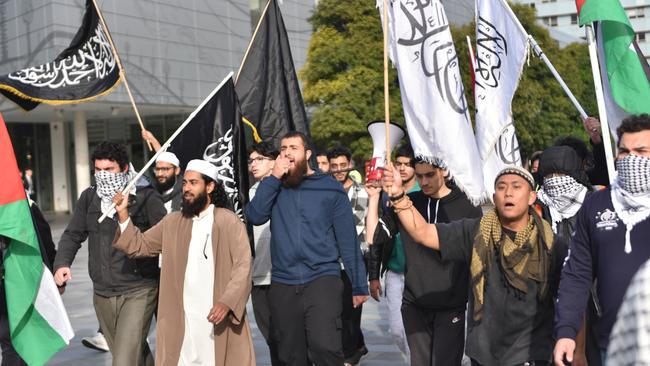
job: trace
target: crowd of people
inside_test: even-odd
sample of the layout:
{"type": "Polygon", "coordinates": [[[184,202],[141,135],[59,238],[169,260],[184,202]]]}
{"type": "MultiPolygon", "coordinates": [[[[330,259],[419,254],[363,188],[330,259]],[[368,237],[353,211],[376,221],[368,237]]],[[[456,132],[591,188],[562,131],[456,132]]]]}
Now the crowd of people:
{"type": "MultiPolygon", "coordinates": [[[[554,145],[532,155],[530,170],[510,165],[496,174],[493,204],[475,208],[444,167],[418,158],[408,142],[398,147],[380,182],[362,182],[349,149],[338,145],[326,151],[315,151],[306,135],[295,131],[284,135],[278,147],[268,141],[255,144],[248,151],[248,169],[254,180],[242,220],[234,212],[213,164],[199,159],[190,161],[182,172],[179,160],[172,152],[159,153],[151,179],[141,178],[127,196],[120,193],[135,174],[124,146],[110,142],[99,143],[92,155],[95,184],[82,192],[56,250],[45,251],[60,290],[73,279],[70,267],[83,243],[87,241],[88,268],[93,285],[93,302],[99,325],[98,335],[84,340],[85,344],[112,353],[113,365],[204,365],[243,366],[256,364],[246,305],[250,296],[257,327],[266,342],[273,366],[357,365],[368,352],[361,324],[363,305],[369,298],[387,303],[389,332],[402,355],[414,366],[459,365],[466,361],[474,365],[633,365],[650,361],[647,283],[650,248],[644,238],[650,229],[650,115],[627,117],[617,130],[616,178],[609,184],[598,120],[590,118],[585,121],[592,149],[579,139],[564,136],[554,145]],[[155,316],[157,344],[154,357],[146,339],[155,316]],[[109,219],[97,223],[104,213],[109,219]]],[[[153,136],[145,131],[142,138],[161,148],[153,136]]],[[[3,354],[10,355],[11,343],[2,342],[3,354]]],[[[14,353],[9,364],[20,365],[21,359],[14,353]]]]}

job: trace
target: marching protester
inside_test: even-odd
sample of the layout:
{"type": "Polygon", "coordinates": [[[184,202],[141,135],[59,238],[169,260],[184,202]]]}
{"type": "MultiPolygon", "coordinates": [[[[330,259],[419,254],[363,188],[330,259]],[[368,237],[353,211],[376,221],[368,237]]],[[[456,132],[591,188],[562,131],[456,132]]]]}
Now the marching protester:
{"type": "Polygon", "coordinates": [[[245,209],[246,218],[252,225],[260,225],[270,221],[272,235],[271,240],[272,274],[269,295],[273,328],[277,335],[279,358],[283,365],[307,365],[310,359],[317,366],[341,366],[344,362],[341,329],[343,283],[340,277],[340,257],[351,281],[354,307],[359,306],[368,299],[366,272],[356,234],[355,223],[347,196],[341,185],[329,175],[315,174],[308,162],[312,154],[307,137],[300,132],[288,132],[281,140],[280,154],[274,164],[272,174],[260,182],[255,196],[245,209]]]}
{"type": "MultiPolygon", "coordinates": [[[[366,222],[366,235],[370,250],[370,258],[368,264],[369,283],[371,296],[378,302],[382,292],[379,278],[383,273],[385,284],[385,295],[388,309],[389,331],[405,359],[410,360],[410,354],[401,312],[404,287],[405,257],[401,235],[398,231],[390,240],[374,242],[373,236],[381,214],[380,201],[382,210],[386,207],[387,199],[385,195],[381,195],[381,188],[366,184],[366,188],[369,197],[368,212],[366,222]]],[[[414,152],[409,143],[395,149],[395,165],[399,172],[403,182],[404,189],[407,194],[421,190],[415,178],[414,159],[414,152]]]]}
{"type": "Polygon", "coordinates": [[[330,169],[329,161],[327,156],[327,152],[325,151],[319,151],[316,156],[316,161],[318,165],[318,169],[323,173],[328,173],[330,169]]]}
{"type": "MultiPolygon", "coordinates": [[[[445,365],[460,365],[463,357],[465,337],[465,314],[469,280],[468,276],[469,272],[467,263],[462,261],[449,261],[442,257],[440,253],[418,244],[397,218],[392,210],[386,210],[373,234],[373,245],[385,245],[399,232],[405,256],[405,282],[401,310],[404,327],[410,351],[410,364],[416,366],[445,365]]],[[[450,188],[445,180],[446,170],[428,162],[415,158],[415,175],[421,190],[408,194],[408,199],[428,224],[445,223],[466,218],[477,218],[481,216],[481,209],[472,205],[466,195],[456,187],[450,188]]],[[[376,222],[378,217],[369,215],[368,220],[376,222]]]]}
{"type": "Polygon", "coordinates": [[[494,209],[479,218],[464,219],[445,224],[430,224],[416,208],[413,201],[404,192],[399,175],[390,166],[385,172],[383,182],[385,190],[390,194],[391,204],[405,232],[411,236],[415,242],[439,252],[441,259],[445,261],[462,261],[469,267],[470,281],[466,352],[474,365],[544,365],[548,363],[552,349],[553,316],[554,312],[553,291],[558,280],[562,258],[554,246],[552,229],[531,207],[536,199],[534,179],[529,172],[517,166],[503,168],[495,178],[494,209]]]}
{"type": "MultiPolygon", "coordinates": [[[[272,366],[281,365],[277,352],[277,343],[273,338],[274,334],[271,321],[271,311],[269,297],[269,290],[271,282],[271,270],[272,266],[271,255],[271,233],[270,222],[253,227],[253,232],[255,255],[252,276],[253,285],[251,295],[254,314],[257,326],[269,347],[272,366]]],[[[263,142],[253,145],[248,151],[248,161],[249,171],[256,181],[249,191],[249,198],[252,199],[255,195],[261,181],[271,175],[275,160],[279,153],[271,142],[263,142]]]]}
{"type": "Polygon", "coordinates": [[[595,325],[598,336],[598,344],[601,350],[602,364],[606,364],[606,355],[610,334],[627,287],[636,272],[650,257],[650,246],[645,245],[650,234],[650,152],[650,115],[644,114],[626,118],[617,129],[618,143],[618,152],[616,160],[617,176],[612,185],[587,197],[577,217],[576,230],[571,246],[571,251],[562,273],[558,296],[555,330],[557,340],[554,353],[555,365],[563,365],[564,359],[572,363],[576,346],[575,340],[580,328],[593,280],[597,281],[597,292],[602,314],[595,325]]]}
{"type": "MultiPolygon", "coordinates": [[[[115,209],[111,209],[113,196],[122,190],[136,174],[128,161],[128,157],[125,146],[111,142],[101,142],[92,153],[96,185],[88,188],[81,193],[72,217],[60,239],[54,266],[56,283],[60,286],[72,279],[71,265],[82,243],[88,238],[88,267],[94,290],[93,301],[100,326],[113,357],[113,365],[153,365],[153,359],[146,340],[158,297],[159,269],[157,259],[129,259],[121,252],[109,247],[118,228],[115,216],[115,209]],[[97,221],[104,212],[109,217],[101,223],[97,221]]],[[[128,198],[128,209],[133,219],[133,223],[142,230],[146,230],[160,221],[167,214],[160,196],[146,179],[142,178],[137,183],[128,198]]]]}
{"type": "Polygon", "coordinates": [[[255,357],[246,312],[246,305],[251,287],[251,254],[246,228],[237,215],[228,208],[228,199],[223,189],[217,181],[218,172],[217,167],[207,161],[195,159],[188,162],[183,179],[183,203],[181,211],[167,216],[159,223],[144,233],[133,224],[135,218],[128,210],[128,203],[119,192],[114,198],[119,220],[119,233],[112,246],[125,252],[130,258],[165,255],[161,275],[161,292],[158,310],[157,343],[156,358],[159,365],[187,365],[250,366],[255,365],[255,357]]]}
{"type": "MultiPolygon", "coordinates": [[[[368,196],[363,186],[351,177],[348,169],[352,169],[351,160],[352,154],[350,150],[340,145],[329,150],[327,155],[333,176],[342,186],[347,195],[351,205],[356,229],[357,238],[364,258],[368,252],[368,246],[365,233],[366,213],[368,206],[368,196]]],[[[342,264],[341,278],[344,285],[342,321],[343,319],[342,339],[345,365],[356,365],[364,355],[368,353],[361,328],[362,306],[353,307],[352,283],[342,264]]]]}
{"type": "Polygon", "coordinates": [[[182,180],[179,160],[174,153],[168,152],[163,152],[157,157],[154,170],[156,182],[155,186],[157,190],[161,195],[167,213],[175,212],[180,210],[182,198],[182,180]]]}

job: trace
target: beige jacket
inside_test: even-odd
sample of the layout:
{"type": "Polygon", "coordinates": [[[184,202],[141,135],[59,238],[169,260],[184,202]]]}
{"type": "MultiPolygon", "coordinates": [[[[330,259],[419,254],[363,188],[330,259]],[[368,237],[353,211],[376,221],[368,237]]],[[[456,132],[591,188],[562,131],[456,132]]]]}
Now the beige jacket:
{"type": "MultiPolygon", "coordinates": [[[[251,334],[246,315],[246,305],[251,289],[251,251],[245,226],[235,214],[228,210],[215,207],[212,234],[212,245],[215,265],[214,280],[214,304],[218,301],[227,305],[232,310],[226,319],[214,327],[215,337],[216,366],[255,366],[255,357],[251,334]]],[[[177,366],[184,335],[183,286],[193,220],[183,217],[179,211],[166,216],[156,225],[143,234],[130,222],[123,234],[118,230],[112,246],[126,253],[130,257],[145,257],[163,254],[163,265],[161,271],[157,325],[156,365],[177,366]]]]}

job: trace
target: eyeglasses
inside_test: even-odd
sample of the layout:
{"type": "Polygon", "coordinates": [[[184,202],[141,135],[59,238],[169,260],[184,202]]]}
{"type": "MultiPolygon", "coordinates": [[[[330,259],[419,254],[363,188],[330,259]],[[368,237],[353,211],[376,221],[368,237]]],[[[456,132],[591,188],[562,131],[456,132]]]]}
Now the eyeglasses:
{"type": "Polygon", "coordinates": [[[160,172],[166,172],[174,169],[174,167],[157,167],[153,169],[155,173],[160,172]]]}
{"type": "Polygon", "coordinates": [[[262,156],[260,156],[253,158],[249,158],[247,161],[249,165],[253,164],[253,162],[261,163],[262,161],[267,160],[274,160],[270,158],[262,156]]]}

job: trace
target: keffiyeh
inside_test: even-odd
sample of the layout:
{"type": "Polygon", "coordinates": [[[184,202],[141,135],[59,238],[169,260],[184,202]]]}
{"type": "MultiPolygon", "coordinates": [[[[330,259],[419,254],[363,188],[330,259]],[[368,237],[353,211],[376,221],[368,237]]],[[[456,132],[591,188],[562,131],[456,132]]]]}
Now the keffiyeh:
{"type": "Polygon", "coordinates": [[[538,193],[538,197],[549,209],[551,217],[553,233],[557,233],[557,224],[563,220],[570,218],[576,215],[582,204],[587,193],[588,189],[574,178],[568,175],[558,176],[545,178],[542,187],[538,193]]]}
{"type": "Polygon", "coordinates": [[[616,161],[617,172],[618,174],[611,189],[611,196],[614,208],[618,216],[626,226],[625,249],[625,253],[631,253],[632,250],[630,238],[630,234],[634,226],[639,223],[650,217],[650,158],[633,155],[629,155],[616,161]]]}
{"type": "MultiPolygon", "coordinates": [[[[115,195],[123,190],[126,186],[137,174],[131,164],[129,164],[129,168],[127,172],[112,173],[107,171],[96,171],[94,176],[96,183],[96,191],[101,200],[101,210],[103,214],[107,214],[107,216],[113,218],[116,211],[112,206],[112,201],[115,195]]],[[[129,194],[135,194],[135,185],[129,194]]]]}

